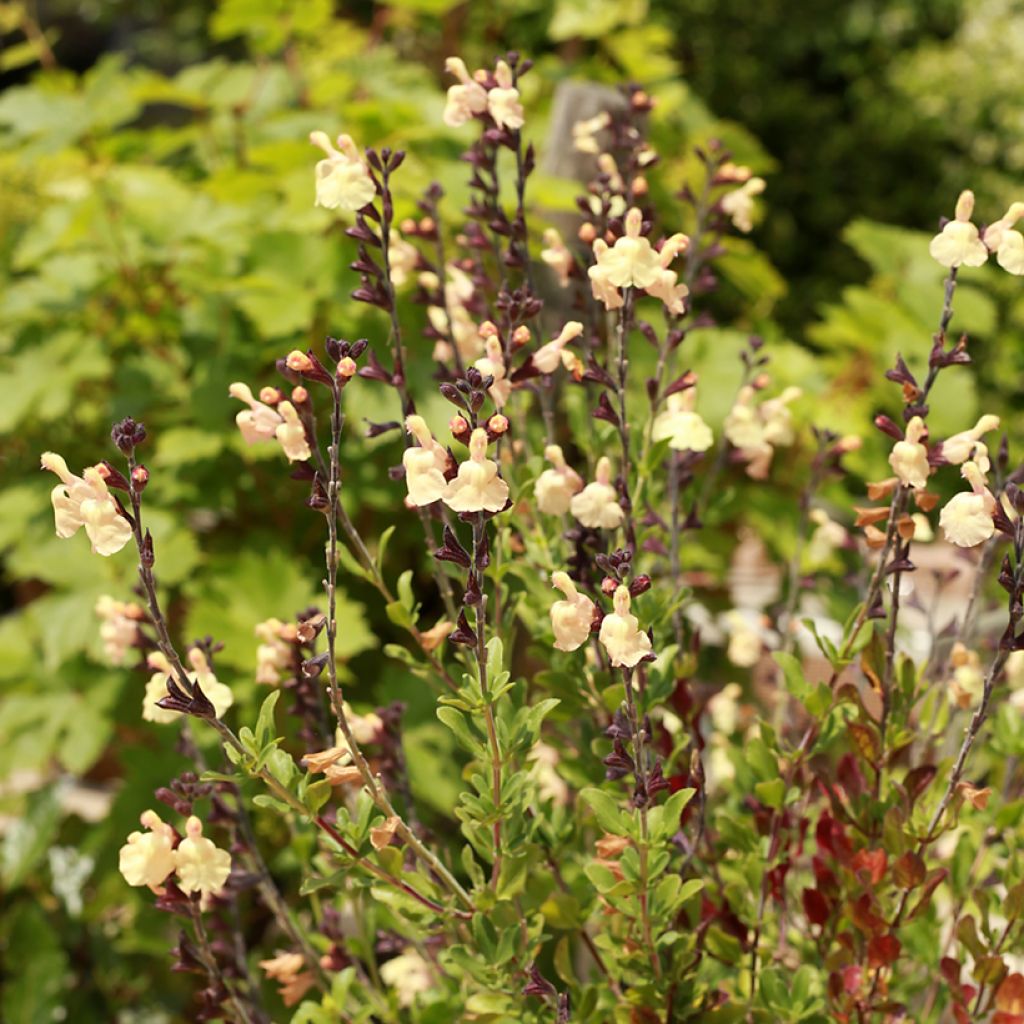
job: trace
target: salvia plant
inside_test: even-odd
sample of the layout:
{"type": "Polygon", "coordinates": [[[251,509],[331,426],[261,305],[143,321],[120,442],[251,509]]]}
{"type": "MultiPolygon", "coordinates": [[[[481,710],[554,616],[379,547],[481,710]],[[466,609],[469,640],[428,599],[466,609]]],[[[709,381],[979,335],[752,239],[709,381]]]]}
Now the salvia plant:
{"type": "Polygon", "coordinates": [[[217,637],[182,644],[160,588],[161,540],[146,525],[162,483],[145,468],[146,428],[131,418],[114,425],[111,455],[75,475],[57,453],[44,453],[59,537],[83,531],[99,556],[132,550],[139,563],[137,592],[101,600],[102,640],[112,662],[139,657],[141,718],[179,732],[183,771],[159,790],[120,852],[120,873],[174,920],[173,969],[195,976],[195,1020],[330,1022],[713,1022],[1024,1021],[1024,874],[1011,827],[1021,813],[1024,688],[1024,480],[994,414],[943,438],[929,432],[929,399],[938,377],[970,374],[970,344],[954,317],[959,278],[991,258],[1012,275],[1024,275],[1023,203],[980,229],[966,190],[930,247],[947,272],[930,351],[904,353],[885,373],[902,402],[902,418],[875,418],[892,451],[857,507],[843,507],[845,459],[861,442],[832,432],[828,408],[795,418],[802,391],[773,384],[770,345],[750,336],[737,361],[721,429],[701,416],[704,385],[689,365],[687,339],[708,320],[728,237],[751,230],[765,182],[715,143],[697,151],[693,174],[672,198],[644,129],[655,99],[630,86],[572,129],[575,149],[592,160],[593,178],[558,229],[531,221],[528,184],[536,162],[518,88],[531,63],[512,53],[477,72],[452,57],[445,123],[470,126],[467,207],[456,215],[438,185],[427,189],[414,216],[397,216],[392,188],[405,154],[316,131],[315,202],[335,214],[350,240],[355,299],[380,310],[377,336],[281,354],[275,379],[233,383],[225,400],[246,443],[278,445],[288,464],[264,501],[305,503],[323,538],[322,599],[256,624],[257,682],[267,692],[256,720],[235,720],[231,680],[219,679],[217,637]],[[382,650],[431,695],[460,752],[444,770],[460,792],[448,815],[424,814],[412,792],[432,787],[406,749],[402,704],[369,708],[337,650],[348,624],[337,597],[345,576],[374,587],[401,642],[382,650]],[[354,429],[390,444],[394,521],[367,535],[346,503],[348,397],[357,388],[399,416],[354,429]],[[733,533],[731,513],[782,473],[801,482],[790,512],[797,539],[786,566],[772,563],[756,533],[733,533]],[[396,566],[387,542],[402,519],[423,532],[420,563],[396,566]],[[434,380],[413,379],[406,354],[417,347],[433,352],[434,380]],[[425,307],[423,336],[403,336],[403,303],[425,307]],[[725,552],[726,573],[713,573],[706,551],[725,552]]]}

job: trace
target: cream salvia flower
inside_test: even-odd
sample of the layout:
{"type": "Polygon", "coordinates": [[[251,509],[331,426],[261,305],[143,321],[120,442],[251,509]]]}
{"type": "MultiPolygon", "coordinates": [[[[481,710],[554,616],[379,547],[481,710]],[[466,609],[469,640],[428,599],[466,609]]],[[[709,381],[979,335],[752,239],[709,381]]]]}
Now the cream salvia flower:
{"type": "Polygon", "coordinates": [[[285,672],[290,668],[292,661],[292,645],[287,638],[287,631],[292,628],[287,626],[275,617],[255,625],[254,632],[261,642],[257,648],[256,683],[264,685],[279,685],[285,672]]]}
{"type": "Polygon", "coordinates": [[[584,329],[583,324],[577,321],[570,321],[565,324],[557,337],[539,348],[533,355],[532,360],[534,367],[542,373],[549,374],[554,372],[561,363],[563,350],[567,344],[582,335],[584,329]]]}
{"type": "Polygon", "coordinates": [[[583,526],[593,529],[615,529],[623,522],[624,512],[619,502],[618,494],[611,482],[611,463],[607,457],[600,457],[595,469],[595,480],[587,485],[570,500],[570,512],[583,526]]]}
{"type": "Polygon", "coordinates": [[[419,265],[419,252],[413,244],[405,240],[397,230],[392,228],[389,234],[388,259],[392,282],[396,287],[400,287],[413,278],[419,265]]]}
{"type": "Polygon", "coordinates": [[[989,539],[995,531],[993,516],[996,509],[996,500],[986,486],[983,474],[974,462],[968,461],[962,465],[961,474],[971,486],[971,491],[959,493],[952,498],[941,511],[939,522],[947,541],[959,547],[972,547],[989,539]]]}
{"type": "Polygon", "coordinates": [[[486,430],[478,428],[472,432],[469,443],[470,459],[460,464],[456,477],[448,483],[442,501],[455,512],[500,512],[509,500],[509,488],[507,483],[499,477],[497,464],[486,456],[488,442],[486,430]]]}
{"type": "Polygon", "coordinates": [[[305,429],[294,406],[288,401],[279,402],[278,409],[284,421],[275,428],[275,437],[281,446],[286,456],[290,462],[303,461],[310,459],[312,454],[307,438],[305,429]]]}
{"type": "Polygon", "coordinates": [[[435,985],[429,963],[412,947],[408,947],[400,954],[380,965],[379,972],[381,979],[395,991],[399,1004],[403,1007],[409,1007],[415,1002],[418,995],[429,991],[435,985]]]}
{"type": "Polygon", "coordinates": [[[485,376],[491,376],[495,379],[487,391],[498,410],[502,409],[507,402],[512,390],[512,382],[506,378],[506,367],[500,339],[494,334],[485,339],[485,356],[475,362],[474,366],[485,376]]]}
{"type": "Polygon", "coordinates": [[[179,887],[186,893],[200,893],[206,896],[215,895],[223,889],[231,870],[231,857],[228,852],[217,847],[213,842],[202,835],[203,828],[200,819],[193,815],[186,821],[186,836],[176,848],[176,871],[179,887]]]}
{"type": "MultiPolygon", "coordinates": [[[[180,712],[160,707],[157,702],[167,695],[167,678],[173,675],[172,666],[162,652],[154,651],[147,658],[147,665],[155,671],[146,685],[141,718],[159,724],[171,724],[181,716],[180,712]]],[[[221,719],[234,702],[231,689],[217,679],[202,651],[193,647],[187,654],[193,670],[186,673],[192,683],[198,682],[204,694],[214,706],[216,716],[221,719]]]]}
{"type": "Polygon", "coordinates": [[[557,766],[560,762],[560,754],[556,748],[538,741],[528,754],[528,759],[533,765],[531,774],[537,784],[539,796],[543,800],[551,800],[557,807],[564,807],[568,805],[571,796],[569,787],[557,770],[557,766]]]}
{"type": "Polygon", "coordinates": [[[805,560],[812,567],[820,566],[827,561],[833,552],[843,546],[847,539],[847,531],[842,525],[831,519],[825,509],[815,508],[809,514],[810,521],[815,524],[815,528],[808,542],[805,552],[805,560]]]}
{"type": "Polygon", "coordinates": [[[488,107],[488,94],[482,85],[470,76],[464,61],[457,57],[448,57],[445,63],[446,72],[455,76],[459,80],[458,84],[451,86],[447,92],[447,100],[443,116],[444,123],[450,127],[457,127],[468,122],[476,115],[483,113],[488,107]]]}
{"type": "Polygon", "coordinates": [[[448,485],[444,473],[448,466],[448,452],[434,438],[422,417],[411,413],[406,419],[405,425],[407,432],[413,435],[419,443],[419,447],[408,447],[403,455],[403,462],[409,502],[415,506],[421,507],[432,504],[442,498],[448,485]]]}
{"type": "Polygon", "coordinates": [[[54,510],[56,534],[63,539],[71,538],[83,526],[95,553],[108,557],[121,550],[131,538],[131,525],[121,513],[107,486],[101,466],[86,467],[81,478],[71,474],[65,460],[54,452],[45,452],[41,457],[41,467],[56,474],[62,482],[51,490],[51,503],[54,510]]]}
{"type": "Polygon", "coordinates": [[[572,497],[583,489],[583,482],[579,475],[566,463],[562,449],[556,445],[549,445],[545,448],[544,457],[551,463],[552,468],[544,470],[535,483],[535,494],[539,511],[553,515],[562,515],[569,511],[572,497]]]}
{"type": "Polygon", "coordinates": [[[920,440],[928,434],[921,416],[914,416],[907,424],[904,439],[895,443],[889,458],[890,465],[904,487],[925,488],[930,471],[927,448],[920,440]]]}
{"type": "Polygon", "coordinates": [[[987,433],[998,428],[1000,424],[1000,417],[990,414],[981,416],[974,428],[954,434],[941,444],[941,453],[946,462],[955,465],[960,465],[969,459],[973,458],[982,436],[987,433]]]}
{"type": "Polygon", "coordinates": [[[1014,229],[1014,225],[1024,216],[1024,203],[1014,202],[1003,217],[986,228],[984,234],[984,243],[988,249],[996,254],[997,261],[1002,268],[1017,276],[1024,275],[1024,235],[1014,229]]]}
{"type": "Polygon", "coordinates": [[[754,197],[764,192],[766,185],[765,179],[755,176],[749,178],[739,187],[729,192],[721,199],[720,204],[723,213],[730,217],[734,226],[741,232],[748,233],[753,229],[752,215],[754,210],[754,197]]]}
{"type": "Polygon", "coordinates": [[[248,385],[242,382],[233,382],[229,388],[229,395],[249,405],[250,409],[239,412],[236,416],[236,422],[244,440],[248,444],[274,439],[277,427],[283,423],[283,418],[273,407],[256,399],[248,385]]]}
{"type": "Polygon", "coordinates": [[[1008,230],[1003,234],[1003,239],[997,251],[997,262],[1003,269],[1016,276],[1024,276],[1024,235],[1015,230],[1008,230]]]}
{"type": "Polygon", "coordinates": [[[665,409],[655,417],[652,427],[652,440],[657,441],[668,440],[670,449],[681,451],[705,452],[713,445],[713,435],[711,430],[695,409],[696,397],[696,387],[690,387],[683,391],[674,393],[668,396],[665,409]]]}
{"type": "Polygon", "coordinates": [[[738,449],[745,461],[747,474],[754,479],[765,479],[768,474],[776,447],[792,445],[795,437],[789,405],[801,395],[801,389],[794,387],[786,388],[778,397],[762,402],[759,407],[756,402],[757,392],[750,384],[740,389],[735,402],[723,425],[723,431],[727,440],[738,449]]]}
{"type": "Polygon", "coordinates": [[[755,449],[765,445],[763,425],[757,408],[754,401],[757,391],[752,387],[746,384],[738,393],[733,406],[723,424],[723,428],[726,439],[735,447],[741,450],[755,449]]]}
{"type": "Polygon", "coordinates": [[[596,608],[592,600],[585,595],[578,592],[573,582],[565,572],[557,571],[551,575],[551,584],[565,595],[565,599],[557,601],[551,606],[550,613],[552,626],[555,637],[554,648],[564,651],[574,651],[584,644],[589,638],[596,608]]]}
{"type": "Polygon", "coordinates": [[[94,611],[101,620],[100,635],[106,656],[113,665],[123,664],[126,655],[135,645],[139,638],[139,624],[144,618],[145,614],[140,606],[134,603],[121,602],[107,595],[99,597],[94,611]]]}
{"type": "Polygon", "coordinates": [[[985,263],[988,256],[988,250],[981,238],[978,229],[971,221],[974,208],[974,193],[966,189],[958,198],[954,219],[946,223],[942,230],[932,240],[929,247],[930,254],[939,264],[948,268],[955,268],[961,266],[978,267],[985,263]]]}
{"type": "Polygon", "coordinates": [[[323,150],[326,156],[316,164],[315,172],[316,188],[315,204],[328,209],[339,209],[350,212],[358,211],[372,201],[376,194],[376,186],[351,137],[344,134],[338,136],[336,149],[331,143],[326,133],[322,131],[313,131],[309,137],[312,144],[323,150]]]}
{"type": "Polygon", "coordinates": [[[606,110],[591,118],[575,122],[572,128],[573,147],[576,151],[596,155],[601,151],[597,136],[611,124],[611,116],[606,110]]]}
{"type": "Polygon", "coordinates": [[[599,633],[599,640],[606,650],[613,666],[633,668],[653,650],[649,636],[640,630],[637,617],[630,612],[631,599],[628,587],[619,584],[613,598],[613,612],[605,616],[602,621],[599,633]]]}
{"type": "Polygon", "coordinates": [[[176,854],[174,848],[175,834],[171,826],[163,822],[154,810],[146,810],[139,819],[147,832],[134,832],[129,835],[126,843],[119,851],[119,871],[130,886],[147,886],[157,891],[176,867],[176,854]]]}
{"type": "Polygon", "coordinates": [[[760,412],[763,425],[763,436],[765,441],[774,447],[787,447],[793,445],[795,438],[792,416],[789,406],[801,396],[803,392],[799,387],[791,386],[784,389],[779,396],[765,400],[761,405],[760,412]]]}
{"type": "Polygon", "coordinates": [[[541,260],[553,270],[563,288],[568,286],[575,263],[575,258],[556,229],[548,228],[543,231],[543,241],[544,247],[541,251],[541,260]]]}
{"type": "MultiPolygon", "coordinates": [[[[478,326],[465,305],[472,300],[475,290],[473,280],[455,263],[447,265],[444,289],[444,299],[447,310],[437,305],[428,306],[427,312],[431,325],[439,334],[451,338],[463,359],[468,362],[482,355],[482,345],[478,326]]],[[[436,291],[441,285],[437,275],[430,271],[419,275],[418,281],[427,291],[436,291]]],[[[434,358],[443,361],[450,356],[450,345],[440,340],[434,358]]]]}
{"type": "Polygon", "coordinates": [[[499,60],[496,65],[495,74],[496,85],[487,92],[487,105],[489,113],[499,128],[520,129],[524,123],[524,113],[518,90],[514,85],[510,66],[503,60],[499,60]]]}
{"type": "Polygon", "coordinates": [[[677,234],[666,240],[660,252],[655,250],[648,239],[641,234],[643,217],[641,211],[634,207],[627,212],[625,218],[626,233],[610,248],[602,238],[594,240],[593,249],[596,262],[588,271],[594,297],[603,303],[607,309],[616,309],[624,304],[619,289],[631,287],[639,288],[662,300],[671,312],[681,315],[687,290],[685,286],[677,284],[677,275],[667,268],[672,260],[687,247],[689,241],[685,235],[677,234]]]}

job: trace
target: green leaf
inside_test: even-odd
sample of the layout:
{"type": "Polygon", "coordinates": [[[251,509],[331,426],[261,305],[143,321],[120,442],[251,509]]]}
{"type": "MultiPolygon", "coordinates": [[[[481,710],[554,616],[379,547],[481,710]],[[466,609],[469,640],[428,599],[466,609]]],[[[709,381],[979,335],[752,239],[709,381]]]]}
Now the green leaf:
{"type": "Polygon", "coordinates": [[[280,696],[280,690],[274,689],[263,701],[258,718],[255,731],[255,744],[261,751],[276,734],[276,726],[274,718],[275,708],[280,696]]]}
{"type": "Polygon", "coordinates": [[[782,808],[785,796],[785,782],[780,777],[776,779],[757,783],[754,788],[756,796],[767,807],[778,810],[782,808]]]}
{"type": "Polygon", "coordinates": [[[629,834],[630,821],[628,817],[620,807],[616,797],[595,787],[587,787],[581,791],[580,795],[583,800],[593,811],[600,827],[607,833],[620,836],[629,834]]]}
{"type": "Polygon", "coordinates": [[[437,707],[436,714],[437,718],[450,729],[462,746],[470,752],[477,756],[483,755],[486,751],[481,741],[474,736],[464,715],[455,708],[448,706],[437,707]]]}

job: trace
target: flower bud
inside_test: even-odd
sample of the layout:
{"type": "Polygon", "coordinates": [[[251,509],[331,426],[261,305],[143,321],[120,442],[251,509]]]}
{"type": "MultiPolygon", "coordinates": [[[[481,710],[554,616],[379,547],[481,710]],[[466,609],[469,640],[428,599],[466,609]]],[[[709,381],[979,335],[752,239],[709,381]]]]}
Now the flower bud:
{"type": "Polygon", "coordinates": [[[270,386],[266,386],[261,389],[259,396],[260,401],[268,405],[275,405],[281,400],[281,395],[279,390],[270,386]]]}
{"type": "Polygon", "coordinates": [[[349,356],[345,356],[339,361],[336,370],[337,377],[347,380],[353,377],[357,372],[357,366],[354,360],[349,356]]]}
{"type": "Polygon", "coordinates": [[[531,339],[531,332],[527,326],[524,324],[516,328],[512,335],[512,343],[514,347],[520,347],[528,343],[531,339]]]}
{"type": "Polygon", "coordinates": [[[294,372],[301,373],[307,373],[313,370],[313,363],[308,355],[298,350],[292,350],[285,359],[285,363],[288,368],[294,372]]]}
{"type": "Polygon", "coordinates": [[[298,385],[291,391],[291,399],[294,405],[299,405],[305,403],[309,397],[308,391],[304,386],[298,385]]]}
{"type": "Polygon", "coordinates": [[[593,243],[597,236],[597,232],[595,226],[589,222],[585,222],[580,227],[578,231],[578,239],[588,245],[593,243]]]}
{"type": "Polygon", "coordinates": [[[147,485],[149,477],[149,471],[144,465],[138,465],[133,470],[131,475],[133,484],[137,492],[141,492],[147,485]]]}
{"type": "Polygon", "coordinates": [[[495,414],[488,420],[487,427],[490,434],[500,436],[507,432],[509,428],[509,421],[503,414],[495,414]]]}

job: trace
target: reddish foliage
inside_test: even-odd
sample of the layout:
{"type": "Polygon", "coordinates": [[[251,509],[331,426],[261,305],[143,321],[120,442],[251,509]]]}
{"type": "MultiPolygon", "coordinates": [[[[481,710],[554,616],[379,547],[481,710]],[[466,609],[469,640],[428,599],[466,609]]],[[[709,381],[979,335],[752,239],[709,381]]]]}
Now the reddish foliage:
{"type": "Polygon", "coordinates": [[[901,943],[891,934],[873,936],[868,945],[868,958],[869,966],[873,968],[888,967],[896,961],[901,951],[901,943]]]}
{"type": "Polygon", "coordinates": [[[819,889],[804,888],[802,895],[803,905],[805,913],[810,923],[823,927],[831,915],[831,907],[829,902],[819,889]]]}
{"type": "Polygon", "coordinates": [[[881,882],[885,874],[888,862],[886,853],[882,850],[870,850],[862,849],[855,854],[850,864],[851,868],[862,880],[876,886],[881,882]]]}

